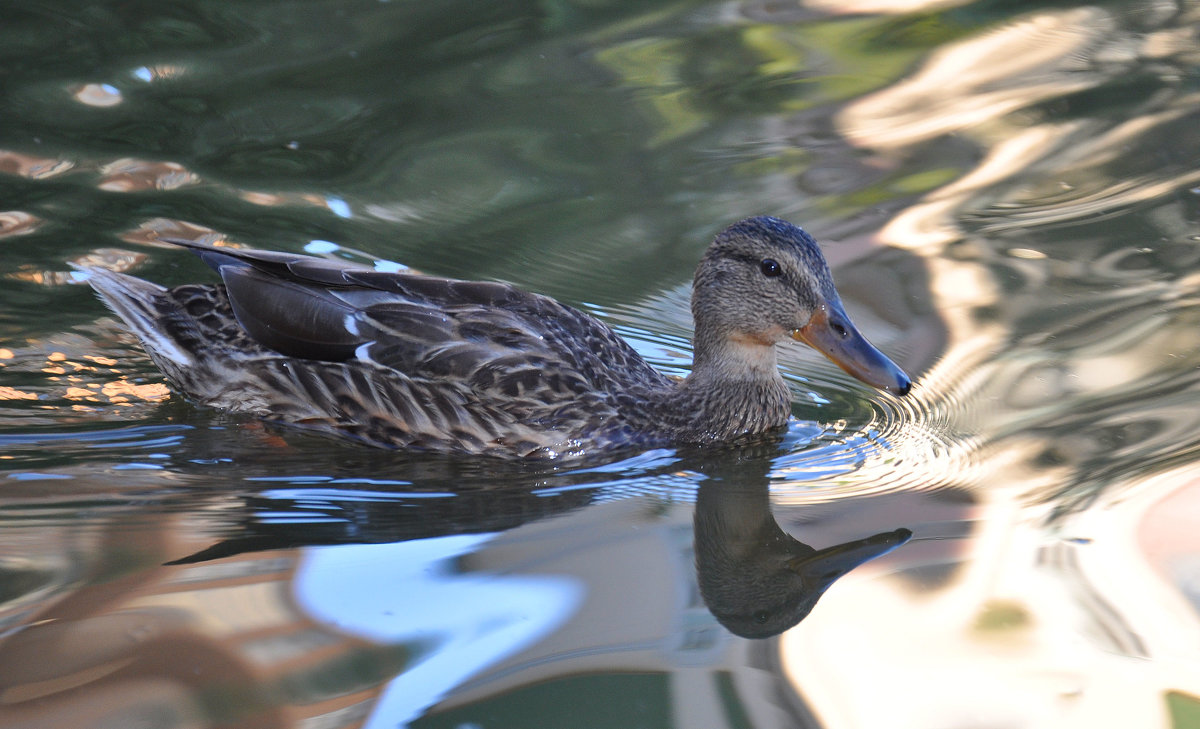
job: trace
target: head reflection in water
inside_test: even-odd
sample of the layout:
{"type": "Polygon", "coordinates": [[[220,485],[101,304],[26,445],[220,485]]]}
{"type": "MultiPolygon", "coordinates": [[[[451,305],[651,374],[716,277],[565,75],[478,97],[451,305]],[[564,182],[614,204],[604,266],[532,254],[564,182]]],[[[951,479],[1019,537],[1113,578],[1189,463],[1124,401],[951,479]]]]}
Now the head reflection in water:
{"type": "Polygon", "coordinates": [[[796,540],[781,529],[770,512],[767,476],[730,481],[712,477],[701,484],[694,518],[696,563],[701,594],[710,611],[731,633],[748,638],[767,638],[793,627],[810,613],[822,594],[838,579],[859,565],[884,554],[910,540],[912,531],[902,528],[819,550],[796,540]]]}

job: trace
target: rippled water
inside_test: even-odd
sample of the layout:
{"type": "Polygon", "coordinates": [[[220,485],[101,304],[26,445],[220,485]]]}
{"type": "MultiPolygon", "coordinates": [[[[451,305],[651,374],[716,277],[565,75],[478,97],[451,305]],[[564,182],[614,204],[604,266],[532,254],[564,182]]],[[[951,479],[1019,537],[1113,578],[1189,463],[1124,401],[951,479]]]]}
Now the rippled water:
{"type": "Polygon", "coordinates": [[[609,727],[1188,727],[1200,724],[1200,385],[1200,125],[1197,116],[1200,8],[1192,3],[638,3],[190,2],[5,3],[0,24],[0,484],[0,726],[609,727]],[[212,279],[204,265],[156,238],[220,236],[240,243],[521,285],[595,312],[665,372],[686,374],[691,352],[687,296],[693,266],[713,233],[735,219],[762,212],[798,221],[822,241],[849,312],[870,339],[917,377],[908,399],[871,392],[799,345],[779,349],[797,419],[778,438],[722,448],[648,451],[584,464],[511,464],[379,451],[202,409],[174,394],[122,325],[101,307],[70,264],[100,264],[169,284],[212,279]]]}

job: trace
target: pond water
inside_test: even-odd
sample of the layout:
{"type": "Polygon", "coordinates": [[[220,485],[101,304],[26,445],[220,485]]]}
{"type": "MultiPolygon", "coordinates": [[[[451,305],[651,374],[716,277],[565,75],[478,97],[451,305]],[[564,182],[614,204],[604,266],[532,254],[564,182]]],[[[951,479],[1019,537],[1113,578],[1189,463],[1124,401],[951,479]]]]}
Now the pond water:
{"type": "Polygon", "coordinates": [[[1200,727],[1200,5],[1188,2],[673,2],[561,1],[63,2],[8,0],[0,36],[0,727],[914,727],[1200,727]],[[866,389],[800,345],[779,349],[796,419],[777,439],[720,448],[648,451],[585,464],[523,464],[388,452],[214,412],[174,394],[123,325],[104,309],[69,264],[96,263],[169,284],[213,279],[202,263],[156,238],[218,236],[237,243],[521,285],[586,309],[618,328],[653,364],[678,375],[690,364],[689,287],[693,266],[716,230],[754,213],[790,218],[822,241],[848,309],[866,335],[917,380],[904,400],[866,389]],[[820,576],[874,555],[821,593],[820,576]]]}

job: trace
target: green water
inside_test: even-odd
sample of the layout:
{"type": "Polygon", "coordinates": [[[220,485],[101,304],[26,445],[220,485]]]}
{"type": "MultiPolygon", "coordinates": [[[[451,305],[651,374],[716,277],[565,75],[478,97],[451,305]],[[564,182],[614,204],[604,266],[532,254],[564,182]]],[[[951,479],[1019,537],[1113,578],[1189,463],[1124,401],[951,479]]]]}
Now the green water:
{"type": "Polygon", "coordinates": [[[682,3],[144,2],[9,2],[0,4],[0,700],[0,726],[491,727],[939,727],[1188,726],[1200,691],[1200,469],[1200,205],[1197,6],[1189,3],[682,3]],[[848,310],[869,338],[915,376],[916,390],[902,401],[866,389],[798,344],[779,349],[797,420],[778,440],[741,447],[636,453],[588,466],[511,464],[380,451],[199,408],[177,394],[69,265],[96,262],[168,285],[213,278],[200,262],[155,238],[217,236],[236,243],[517,284],[587,309],[619,329],[654,365],[680,375],[690,364],[689,286],[694,265],[713,234],[734,220],[761,213],[800,223],[822,242],[848,310]],[[799,624],[788,562],[817,549],[904,529],[914,538],[837,581],[799,624]],[[739,637],[768,624],[771,638],[739,637]]]}

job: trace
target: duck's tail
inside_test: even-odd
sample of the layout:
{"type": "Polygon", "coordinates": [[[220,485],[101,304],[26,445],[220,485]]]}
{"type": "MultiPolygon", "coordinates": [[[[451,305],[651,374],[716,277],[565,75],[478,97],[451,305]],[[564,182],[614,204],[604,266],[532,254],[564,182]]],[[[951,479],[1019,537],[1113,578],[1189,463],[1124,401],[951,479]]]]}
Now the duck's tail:
{"type": "Polygon", "coordinates": [[[158,366],[174,381],[179,374],[196,368],[196,356],[178,336],[179,324],[188,318],[164,287],[135,277],[100,268],[81,268],[88,276],[87,280],[105,304],[126,323],[158,366]]]}

